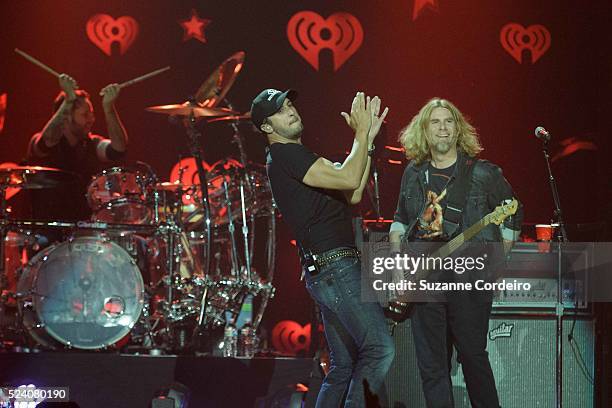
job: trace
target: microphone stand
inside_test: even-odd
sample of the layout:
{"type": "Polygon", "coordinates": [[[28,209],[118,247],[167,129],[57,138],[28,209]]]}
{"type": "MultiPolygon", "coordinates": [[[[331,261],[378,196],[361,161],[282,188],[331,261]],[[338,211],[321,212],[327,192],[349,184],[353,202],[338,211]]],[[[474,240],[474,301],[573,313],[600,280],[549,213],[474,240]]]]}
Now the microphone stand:
{"type": "Polygon", "coordinates": [[[543,139],[543,152],[547,168],[549,180],[555,208],[554,213],[554,217],[559,226],[556,234],[557,248],[558,275],[557,278],[557,301],[555,310],[556,322],[556,364],[555,368],[556,374],[556,407],[561,408],[563,399],[562,387],[563,381],[563,320],[564,308],[562,294],[562,275],[563,271],[562,262],[562,249],[563,243],[568,242],[567,234],[562,214],[560,199],[556,183],[550,164],[550,158],[548,150],[548,140],[543,139]]]}
{"type": "MultiPolygon", "coordinates": [[[[380,207],[380,203],[379,176],[377,164],[382,160],[383,156],[383,151],[379,150],[376,145],[376,140],[374,143],[375,148],[374,153],[371,159],[372,176],[373,180],[374,198],[374,208],[376,215],[377,220],[382,220],[383,218],[381,214],[380,207]]],[[[386,140],[387,136],[387,128],[385,123],[383,122],[380,128],[377,140],[386,140]]],[[[379,144],[384,150],[384,143],[380,142],[379,144]]]]}
{"type": "Polygon", "coordinates": [[[379,220],[381,219],[380,204],[379,185],[378,176],[378,172],[375,157],[372,157],[372,164],[371,162],[372,169],[372,173],[374,188],[374,205],[377,219],[379,220]]]}

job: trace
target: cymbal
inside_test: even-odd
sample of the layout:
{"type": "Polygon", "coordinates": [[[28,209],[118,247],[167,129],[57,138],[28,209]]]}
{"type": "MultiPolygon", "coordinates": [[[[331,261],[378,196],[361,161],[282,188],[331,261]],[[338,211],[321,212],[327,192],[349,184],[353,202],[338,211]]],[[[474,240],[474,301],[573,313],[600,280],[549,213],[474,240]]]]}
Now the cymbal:
{"type": "Polygon", "coordinates": [[[193,187],[192,185],[183,184],[178,182],[159,182],[152,186],[153,190],[162,191],[170,191],[174,192],[182,190],[187,190],[193,187]]]}
{"type": "Polygon", "coordinates": [[[18,187],[24,189],[34,189],[51,188],[63,183],[71,182],[76,179],[76,175],[70,172],[54,168],[35,166],[14,166],[6,168],[0,168],[0,186],[13,187],[18,187]]]}
{"type": "Polygon", "coordinates": [[[213,72],[199,88],[195,96],[195,100],[203,106],[211,108],[219,105],[223,100],[225,96],[231,87],[242,68],[244,61],[246,55],[244,51],[239,51],[228,58],[213,72]]]}
{"type": "Polygon", "coordinates": [[[175,104],[163,105],[147,107],[146,110],[152,112],[170,115],[189,116],[193,113],[193,117],[211,117],[233,115],[239,113],[229,109],[223,108],[212,108],[199,105],[190,104],[188,101],[182,104],[175,104]]]}
{"type": "Polygon", "coordinates": [[[246,112],[246,113],[238,115],[231,115],[219,117],[216,117],[212,119],[208,120],[208,123],[219,122],[243,122],[250,121],[251,119],[251,112],[246,112]]]}

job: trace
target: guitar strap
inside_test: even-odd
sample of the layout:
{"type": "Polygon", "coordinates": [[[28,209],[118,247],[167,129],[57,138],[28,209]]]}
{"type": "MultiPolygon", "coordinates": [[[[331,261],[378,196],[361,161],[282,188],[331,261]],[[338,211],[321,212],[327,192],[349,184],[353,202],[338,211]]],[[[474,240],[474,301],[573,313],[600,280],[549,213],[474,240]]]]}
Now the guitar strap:
{"type": "Polygon", "coordinates": [[[466,203],[467,198],[472,186],[471,182],[475,159],[467,158],[464,166],[458,169],[458,177],[456,181],[449,189],[448,194],[447,205],[444,214],[443,229],[445,236],[449,239],[459,232],[459,228],[461,224],[463,211],[466,203]]]}

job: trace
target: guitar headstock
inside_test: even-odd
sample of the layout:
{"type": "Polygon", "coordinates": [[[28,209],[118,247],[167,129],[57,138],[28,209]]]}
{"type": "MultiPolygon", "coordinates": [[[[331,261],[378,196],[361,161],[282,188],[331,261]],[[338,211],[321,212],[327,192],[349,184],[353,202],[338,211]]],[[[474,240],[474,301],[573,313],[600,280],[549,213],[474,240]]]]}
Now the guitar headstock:
{"type": "Polygon", "coordinates": [[[494,211],[489,214],[490,218],[490,222],[499,225],[504,221],[507,217],[515,214],[518,208],[518,201],[513,197],[512,201],[506,204],[496,207],[494,211]]]}

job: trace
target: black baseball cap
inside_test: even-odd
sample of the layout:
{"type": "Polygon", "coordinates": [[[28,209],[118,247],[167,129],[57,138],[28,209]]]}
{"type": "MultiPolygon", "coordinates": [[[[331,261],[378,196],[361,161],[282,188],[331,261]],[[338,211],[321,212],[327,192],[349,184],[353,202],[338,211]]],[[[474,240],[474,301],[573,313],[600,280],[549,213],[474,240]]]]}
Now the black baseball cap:
{"type": "Polygon", "coordinates": [[[290,89],[284,92],[274,89],[269,88],[262,91],[253,99],[251,107],[251,119],[254,125],[259,129],[265,119],[279,111],[287,97],[292,101],[297,98],[297,91],[290,89]]]}

